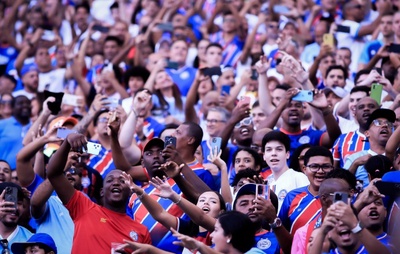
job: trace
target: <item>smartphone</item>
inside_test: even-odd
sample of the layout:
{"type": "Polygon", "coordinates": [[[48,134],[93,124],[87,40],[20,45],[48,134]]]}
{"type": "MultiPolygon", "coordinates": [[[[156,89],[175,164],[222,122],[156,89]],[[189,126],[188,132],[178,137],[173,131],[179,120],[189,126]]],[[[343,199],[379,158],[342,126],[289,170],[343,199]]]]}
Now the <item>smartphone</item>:
{"type": "Polygon", "coordinates": [[[67,138],[68,135],[72,133],[78,133],[74,130],[73,130],[65,128],[61,128],[57,129],[57,138],[61,138],[63,139],[67,138]]]}
{"type": "Polygon", "coordinates": [[[389,52],[394,53],[400,54],[400,44],[390,44],[388,50],[389,52]]]}
{"type": "Polygon", "coordinates": [[[290,10],[287,6],[283,5],[274,5],[273,7],[273,11],[278,14],[286,14],[290,12],[290,10]]]}
{"type": "Polygon", "coordinates": [[[215,138],[211,138],[211,142],[210,147],[211,145],[211,151],[213,152],[215,149],[216,147],[217,151],[217,155],[220,152],[221,148],[221,143],[222,139],[219,137],[213,137],[215,138]]]}
{"type": "Polygon", "coordinates": [[[307,102],[312,102],[313,100],[313,92],[309,90],[300,90],[299,93],[292,97],[293,102],[294,101],[307,102]]]}
{"type": "Polygon", "coordinates": [[[249,105],[251,100],[249,96],[241,96],[240,99],[239,103],[244,104],[248,104],[249,105]]]}
{"type": "Polygon", "coordinates": [[[167,60],[167,64],[166,68],[169,69],[171,69],[178,70],[179,66],[179,65],[178,63],[173,61],[167,60]]]}
{"type": "Polygon", "coordinates": [[[230,93],[231,86],[229,85],[223,85],[221,88],[221,95],[229,95],[230,93]]]}
{"type": "Polygon", "coordinates": [[[161,31],[172,32],[173,32],[174,29],[172,23],[161,23],[157,25],[157,28],[161,30],[161,31]]]}
{"type": "Polygon", "coordinates": [[[118,99],[112,98],[107,98],[102,101],[104,101],[109,105],[107,105],[110,109],[114,109],[116,108],[123,103],[122,102],[122,101],[118,99]]]}
{"type": "Polygon", "coordinates": [[[204,75],[206,76],[210,76],[210,77],[215,75],[220,76],[222,75],[222,72],[220,67],[213,67],[209,68],[206,68],[202,69],[204,75]]]}
{"type": "Polygon", "coordinates": [[[381,194],[389,196],[400,196],[400,183],[393,182],[377,181],[376,180],[375,185],[381,194]]]}
{"type": "Polygon", "coordinates": [[[269,189],[268,185],[262,184],[256,184],[256,188],[257,196],[260,197],[265,198],[263,199],[268,199],[269,197],[269,189]]]}
{"type": "Polygon", "coordinates": [[[98,31],[102,33],[108,33],[110,29],[111,28],[100,25],[97,24],[92,27],[92,28],[94,31],[98,31]]]}
{"type": "Polygon", "coordinates": [[[50,30],[44,30],[43,34],[41,38],[42,40],[49,41],[54,41],[55,39],[55,34],[50,30]]]}
{"type": "Polygon", "coordinates": [[[80,96],[69,94],[64,94],[62,101],[62,104],[67,105],[78,107],[79,106],[83,106],[84,104],[84,100],[82,96],[80,96]]]}
{"type": "Polygon", "coordinates": [[[333,201],[334,203],[337,202],[341,201],[347,204],[348,204],[348,193],[340,192],[334,192],[334,197],[333,195],[334,200],[333,201]]]}
{"type": "Polygon", "coordinates": [[[336,32],[349,33],[350,33],[350,28],[349,26],[337,25],[337,27],[336,32]]]}
{"type": "Polygon", "coordinates": [[[60,92],[61,93],[56,93],[45,90],[44,92],[45,100],[49,97],[54,97],[56,101],[52,102],[47,102],[48,107],[51,112],[51,114],[56,115],[58,114],[61,109],[62,100],[64,95],[64,93],[60,92]]]}
{"type": "Polygon", "coordinates": [[[334,47],[334,38],[332,34],[324,34],[323,37],[323,44],[326,45],[331,46],[329,47],[334,47]]]}
{"type": "Polygon", "coordinates": [[[378,74],[382,76],[382,68],[374,68],[374,71],[375,69],[378,73],[378,74]]]}
{"type": "Polygon", "coordinates": [[[370,97],[374,99],[380,106],[381,102],[381,99],[383,87],[381,84],[376,83],[372,83],[371,88],[370,97]]]}
{"type": "Polygon", "coordinates": [[[4,200],[10,202],[14,202],[15,206],[15,209],[17,209],[18,197],[18,189],[15,187],[6,187],[5,189],[5,193],[4,200]]]}
{"type": "Polygon", "coordinates": [[[166,136],[165,139],[164,148],[168,146],[169,145],[173,145],[171,146],[176,147],[176,137],[168,136],[166,136]]]}
{"type": "Polygon", "coordinates": [[[257,80],[259,75],[258,74],[257,70],[253,69],[252,70],[251,79],[253,80],[257,80]]]}
{"type": "Polygon", "coordinates": [[[102,148],[101,144],[96,143],[92,142],[88,142],[87,145],[87,150],[85,149],[83,149],[83,152],[90,154],[96,155],[100,155],[99,154],[102,148]]]}

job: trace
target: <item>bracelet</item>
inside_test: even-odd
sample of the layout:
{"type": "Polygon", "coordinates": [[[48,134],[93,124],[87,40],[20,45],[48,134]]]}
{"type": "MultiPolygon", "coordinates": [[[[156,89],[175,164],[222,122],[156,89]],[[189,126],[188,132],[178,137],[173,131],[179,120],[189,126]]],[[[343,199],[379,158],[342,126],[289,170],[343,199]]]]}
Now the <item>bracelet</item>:
{"type": "Polygon", "coordinates": [[[176,205],[180,203],[182,199],[182,196],[179,196],[179,198],[177,202],[174,202],[176,205]]]}
{"type": "Polygon", "coordinates": [[[137,195],[139,194],[136,194],[139,199],[141,200],[145,194],[144,190],[142,193],[143,194],[137,195]]]}
{"type": "Polygon", "coordinates": [[[355,234],[356,234],[363,230],[363,228],[360,224],[360,222],[358,222],[358,224],[352,229],[351,230],[352,233],[355,234]]]}
{"type": "Polygon", "coordinates": [[[136,111],[132,108],[132,111],[135,116],[135,118],[138,118],[139,116],[136,111]]]}

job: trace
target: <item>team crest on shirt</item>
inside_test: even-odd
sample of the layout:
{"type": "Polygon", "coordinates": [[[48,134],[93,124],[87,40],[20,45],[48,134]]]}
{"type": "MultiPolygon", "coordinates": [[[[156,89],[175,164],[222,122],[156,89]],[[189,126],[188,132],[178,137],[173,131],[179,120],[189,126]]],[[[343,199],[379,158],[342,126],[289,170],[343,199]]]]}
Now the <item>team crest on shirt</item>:
{"type": "Polygon", "coordinates": [[[310,137],[308,136],[303,136],[297,141],[301,144],[306,144],[310,142],[310,137]]]}
{"type": "Polygon", "coordinates": [[[268,249],[271,245],[271,241],[268,239],[267,238],[265,239],[261,238],[263,239],[260,239],[257,243],[257,248],[263,250],[268,249]]]}
{"type": "Polygon", "coordinates": [[[282,201],[283,201],[287,194],[287,191],[284,189],[282,190],[278,193],[278,199],[282,201]]]}
{"type": "Polygon", "coordinates": [[[189,74],[187,71],[185,71],[181,73],[180,76],[181,79],[185,79],[189,78],[190,75],[189,74]]]}
{"type": "Polygon", "coordinates": [[[13,48],[8,48],[6,51],[7,54],[9,55],[13,55],[15,53],[15,49],[13,48]]]}
{"type": "Polygon", "coordinates": [[[138,235],[135,231],[131,231],[130,234],[130,238],[131,236],[132,240],[137,241],[138,239],[138,235]]]}

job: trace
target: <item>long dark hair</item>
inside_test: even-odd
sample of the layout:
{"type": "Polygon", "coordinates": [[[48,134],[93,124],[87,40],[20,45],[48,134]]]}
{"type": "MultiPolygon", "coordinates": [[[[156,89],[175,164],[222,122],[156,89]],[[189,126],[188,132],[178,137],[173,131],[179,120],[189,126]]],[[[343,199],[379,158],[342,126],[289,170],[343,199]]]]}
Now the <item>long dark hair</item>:
{"type": "MultiPolygon", "coordinates": [[[[173,96],[175,100],[175,107],[182,111],[183,109],[183,102],[181,96],[181,94],[177,85],[174,83],[172,87],[173,92],[173,96]]],[[[157,89],[154,93],[159,99],[161,106],[161,108],[168,108],[169,106],[168,102],[165,99],[160,90],[161,89],[157,89]]]]}

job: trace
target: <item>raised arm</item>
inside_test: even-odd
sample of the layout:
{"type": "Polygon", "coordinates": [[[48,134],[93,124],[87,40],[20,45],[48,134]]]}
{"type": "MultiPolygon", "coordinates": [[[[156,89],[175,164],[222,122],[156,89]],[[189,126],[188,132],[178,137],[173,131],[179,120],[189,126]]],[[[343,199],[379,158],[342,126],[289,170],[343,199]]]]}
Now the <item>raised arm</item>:
{"type": "Polygon", "coordinates": [[[255,66],[256,70],[258,73],[258,84],[259,82],[258,89],[258,97],[263,99],[259,100],[260,104],[260,107],[264,113],[268,116],[270,115],[275,108],[275,107],[272,103],[272,99],[268,88],[267,79],[267,72],[270,67],[270,62],[271,64],[272,59],[267,60],[265,56],[262,56],[255,66]]]}
{"type": "Polygon", "coordinates": [[[385,147],[385,154],[392,162],[394,159],[396,150],[398,149],[400,142],[400,127],[398,127],[392,134],[388,140],[385,147]]]}
{"type": "Polygon", "coordinates": [[[82,152],[82,148],[87,149],[86,145],[87,141],[84,135],[75,133],[68,135],[58,150],[53,155],[48,165],[47,170],[48,178],[64,205],[70,201],[74,194],[75,190],[73,186],[69,182],[64,174],[64,168],[67,162],[68,156],[70,150],[80,153],[82,152]]]}
{"type": "Polygon", "coordinates": [[[201,122],[194,107],[197,101],[198,94],[197,92],[202,79],[211,78],[206,76],[202,75],[200,70],[198,70],[196,74],[196,76],[188,92],[186,99],[185,106],[184,104],[185,110],[185,121],[188,121],[197,123],[201,122]]]}
{"type": "Polygon", "coordinates": [[[99,112],[102,108],[107,107],[107,103],[105,100],[107,97],[103,95],[99,94],[97,94],[90,107],[88,112],[79,122],[73,129],[79,133],[84,134],[85,134],[90,124],[93,120],[97,112],[99,112]]]}
{"type": "Polygon", "coordinates": [[[225,203],[230,203],[231,205],[233,201],[231,189],[230,190],[228,171],[226,163],[220,157],[222,152],[218,153],[217,149],[213,149],[215,150],[211,150],[207,160],[211,161],[214,164],[220,169],[221,173],[221,194],[224,199],[225,203]]]}

